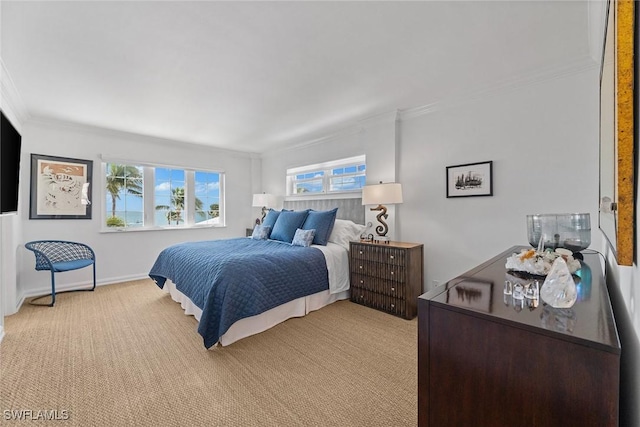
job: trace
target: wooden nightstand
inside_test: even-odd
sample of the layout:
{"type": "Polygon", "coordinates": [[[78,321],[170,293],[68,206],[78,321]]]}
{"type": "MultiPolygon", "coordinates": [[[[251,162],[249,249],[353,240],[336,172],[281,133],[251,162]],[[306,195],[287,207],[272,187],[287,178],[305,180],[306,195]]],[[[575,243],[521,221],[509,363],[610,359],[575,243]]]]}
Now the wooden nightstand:
{"type": "Polygon", "coordinates": [[[417,299],[422,292],[423,276],[423,244],[398,242],[380,243],[350,242],[350,269],[351,301],[395,315],[408,319],[414,318],[417,313],[417,299]]]}

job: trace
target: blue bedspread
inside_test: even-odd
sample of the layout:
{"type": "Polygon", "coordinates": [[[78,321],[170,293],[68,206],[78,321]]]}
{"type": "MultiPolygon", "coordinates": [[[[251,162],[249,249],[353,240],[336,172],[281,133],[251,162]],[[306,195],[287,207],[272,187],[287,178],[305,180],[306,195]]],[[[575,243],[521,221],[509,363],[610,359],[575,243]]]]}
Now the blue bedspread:
{"type": "Polygon", "coordinates": [[[198,329],[204,340],[204,345],[208,348],[215,344],[235,321],[259,314],[289,301],[328,289],[328,276],[325,258],[320,250],[310,247],[293,246],[282,242],[244,238],[223,240],[192,242],[173,245],[163,250],[159,255],[149,275],[161,289],[168,278],[176,284],[177,289],[185,295],[197,306],[203,310],[198,329]]]}

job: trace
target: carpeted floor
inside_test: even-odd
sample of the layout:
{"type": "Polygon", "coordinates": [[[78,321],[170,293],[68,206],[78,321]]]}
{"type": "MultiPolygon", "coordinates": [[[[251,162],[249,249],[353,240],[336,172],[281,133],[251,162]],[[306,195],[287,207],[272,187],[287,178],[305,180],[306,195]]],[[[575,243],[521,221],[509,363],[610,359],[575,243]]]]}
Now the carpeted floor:
{"type": "Polygon", "coordinates": [[[54,308],[32,306],[25,303],[18,313],[5,318],[5,336],[0,346],[0,424],[5,425],[119,426],[415,426],[417,422],[417,321],[407,321],[345,301],[340,301],[302,318],[291,319],[265,332],[239,341],[227,347],[214,347],[207,351],[196,331],[196,322],[148,279],[126,283],[100,287],[94,292],[59,294],[54,308]],[[19,414],[32,419],[49,415],[64,419],[56,421],[12,421],[19,414]]]}

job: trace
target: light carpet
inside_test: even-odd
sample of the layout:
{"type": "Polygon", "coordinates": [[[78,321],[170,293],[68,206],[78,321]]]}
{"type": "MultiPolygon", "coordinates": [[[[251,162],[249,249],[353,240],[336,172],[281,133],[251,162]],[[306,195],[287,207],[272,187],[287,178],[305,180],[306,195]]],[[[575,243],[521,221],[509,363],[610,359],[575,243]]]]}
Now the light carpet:
{"type": "Polygon", "coordinates": [[[0,346],[0,425],[125,426],[416,426],[417,420],[417,322],[405,320],[346,301],[340,301],[301,318],[291,319],[265,332],[239,341],[229,346],[205,349],[194,318],[187,315],[149,279],[100,287],[93,292],[59,294],[54,308],[24,305],[17,314],[5,318],[5,336],[0,346]],[[58,421],[40,421],[53,415],[58,421]],[[14,421],[21,414],[30,420],[14,421]]]}

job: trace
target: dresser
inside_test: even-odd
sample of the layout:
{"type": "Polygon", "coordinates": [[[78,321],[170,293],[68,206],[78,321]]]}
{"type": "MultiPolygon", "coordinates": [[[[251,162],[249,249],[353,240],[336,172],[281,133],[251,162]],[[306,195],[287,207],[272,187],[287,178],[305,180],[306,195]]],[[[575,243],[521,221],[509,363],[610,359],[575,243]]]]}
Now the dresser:
{"type": "Polygon", "coordinates": [[[350,242],[350,269],[351,301],[407,319],[413,319],[417,313],[417,300],[422,291],[423,277],[423,244],[396,242],[383,243],[350,242]]]}
{"type": "Polygon", "coordinates": [[[516,299],[504,292],[505,281],[517,282],[526,287],[531,278],[505,271],[506,257],[520,252],[521,247],[513,247],[464,274],[420,296],[418,302],[418,419],[420,427],[475,426],[618,426],[620,362],[621,348],[609,296],[597,254],[584,254],[584,261],[575,276],[579,300],[569,309],[554,309],[539,299],[516,299]]]}

